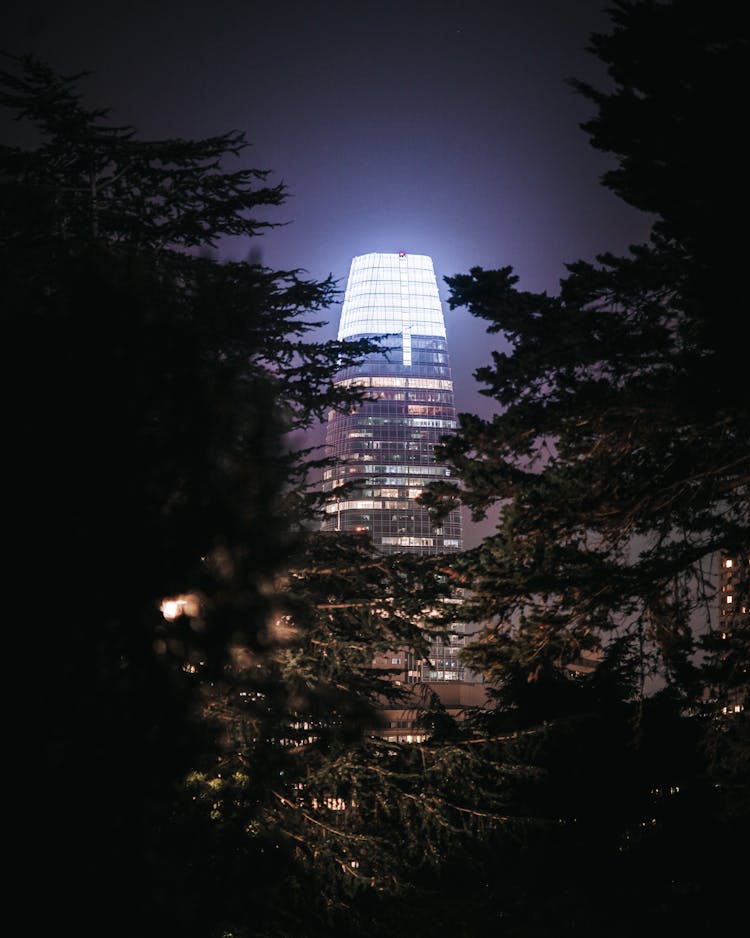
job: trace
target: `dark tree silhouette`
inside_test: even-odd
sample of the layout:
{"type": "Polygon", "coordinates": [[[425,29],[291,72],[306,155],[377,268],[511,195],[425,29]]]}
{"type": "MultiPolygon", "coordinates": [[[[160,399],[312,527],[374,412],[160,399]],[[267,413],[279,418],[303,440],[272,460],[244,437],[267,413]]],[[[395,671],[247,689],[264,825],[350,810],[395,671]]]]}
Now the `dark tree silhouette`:
{"type": "Polygon", "coordinates": [[[521,291],[510,267],[448,277],[452,306],[464,305],[489,323],[488,332],[504,334],[512,349],[476,372],[484,393],[499,403],[499,414],[491,421],[463,414],[461,430],[444,448],[462,478],[460,487],[443,486],[433,500],[458,494],[479,518],[494,503],[504,505],[497,533],[464,559],[465,572],[477,589],[477,612],[499,623],[500,637],[475,650],[475,662],[517,660],[531,671],[544,660],[569,662],[613,630],[628,626],[656,651],[663,676],[695,691],[690,663],[695,613],[713,600],[708,564],[717,552],[746,555],[750,539],[748,427],[750,420],[740,332],[741,278],[732,218],[747,208],[747,186],[737,164],[736,124],[715,119],[736,107],[746,73],[746,36],[733,9],[722,3],[710,12],[685,3],[622,2],[614,5],[612,35],[594,37],[592,47],[608,65],[615,88],[605,92],[578,85],[598,106],[598,114],[586,125],[596,145],[615,154],[618,166],[603,181],[633,204],[657,214],[651,240],[623,257],[600,255],[598,263],[572,262],[557,297],[521,291]],[[700,127],[717,129],[703,146],[700,127]]]}
{"type": "Polygon", "coordinates": [[[418,624],[449,590],[430,561],[375,555],[366,540],[314,534],[318,498],[307,482],[314,454],[292,449],[291,439],[333,407],[351,407],[358,392],[333,386],[333,375],[373,347],[371,343],[314,342],[310,335],[335,292],[333,283],[306,280],[301,271],[273,271],[255,262],[221,263],[205,251],[227,234],[253,236],[269,224],[254,215],[283,201],[283,187],[266,185],[266,172],[226,165],[244,159],[245,141],[237,131],[205,140],[141,141],[131,127],[112,127],[106,111],[86,109],[78,89],[82,76],[59,76],[37,60],[10,58],[0,76],[0,101],[39,135],[34,149],[0,148],[0,244],[7,263],[3,315],[14,487],[20,510],[13,551],[24,558],[29,592],[21,649],[40,716],[28,765],[34,823],[27,854],[45,901],[27,919],[37,931],[65,922],[79,934],[286,935],[358,934],[392,895],[407,892],[468,833],[502,823],[483,759],[461,741],[413,748],[385,743],[376,736],[379,704],[400,691],[372,662],[375,652],[427,645],[418,624]]]}
{"type": "Polygon", "coordinates": [[[602,182],[626,201],[655,215],[651,238],[622,257],[604,254],[594,263],[572,262],[556,296],[521,291],[509,266],[448,277],[452,307],[465,306],[511,345],[475,374],[499,409],[492,419],[460,414],[460,431],[442,447],[459,481],[434,487],[427,499],[439,512],[460,499],[478,520],[493,506],[501,507],[497,531],[458,560],[458,573],[473,590],[472,614],[487,626],[480,640],[463,654],[468,665],[484,672],[501,688],[493,726],[539,728],[536,750],[527,732],[518,761],[544,769],[546,781],[527,789],[530,812],[580,818],[573,832],[561,829],[521,856],[535,876],[541,871],[539,849],[548,850],[541,894],[520,886],[519,905],[505,916],[509,934],[565,934],[567,926],[553,926],[556,911],[570,917],[570,933],[631,934],[640,912],[660,927],[689,935],[731,920],[743,893],[732,861],[746,838],[748,814],[747,628],[712,636],[711,608],[716,602],[716,556],[750,557],[750,415],[743,322],[743,242],[734,223],[749,212],[738,121],[747,74],[747,29],[732,5],[638,2],[614,3],[611,34],[592,37],[591,49],[606,63],[612,83],[605,91],[574,83],[598,108],[585,127],[595,145],[616,158],[602,182]],[[607,705],[590,695],[612,667],[625,678],[607,705]],[[605,657],[590,678],[564,676],[582,655],[605,657]],[[561,874],[559,863],[566,852],[581,865],[581,876],[561,874]],[[710,658],[700,658],[701,632],[709,632],[710,658]],[[729,693],[745,710],[722,714],[729,693]],[[721,865],[721,877],[705,863],[710,855],[721,865]],[[651,883],[637,883],[639,866],[651,883]],[[610,776],[601,760],[618,767],[610,776]]]}

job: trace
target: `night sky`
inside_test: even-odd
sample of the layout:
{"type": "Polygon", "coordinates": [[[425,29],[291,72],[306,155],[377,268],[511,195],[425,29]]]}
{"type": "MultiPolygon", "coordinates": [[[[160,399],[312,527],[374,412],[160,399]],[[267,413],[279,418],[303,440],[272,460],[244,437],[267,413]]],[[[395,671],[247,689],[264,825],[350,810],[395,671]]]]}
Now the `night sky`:
{"type": "MultiPolygon", "coordinates": [[[[268,217],[290,223],[265,235],[259,243],[263,262],[273,267],[302,267],[319,279],[331,273],[344,285],[352,255],[374,251],[410,251],[432,255],[438,278],[480,266],[513,265],[525,289],[555,291],[565,263],[609,250],[620,252],[648,235],[649,219],[624,205],[598,183],[611,159],[593,150],[579,124],[592,114],[592,105],[565,84],[573,76],[607,87],[604,69],[585,49],[591,32],[608,30],[605,0],[504,0],[340,2],[289,0],[199,3],[184,2],[32,2],[19,10],[0,13],[0,46],[14,54],[31,52],[62,72],[93,71],[85,83],[88,105],[111,107],[114,122],[135,125],[143,137],[198,137],[241,128],[253,146],[242,159],[248,165],[272,170],[271,182],[284,181],[291,192],[287,203],[268,217]]],[[[499,342],[465,312],[445,308],[458,408],[489,414],[489,402],[479,395],[471,372],[489,359],[488,349],[499,342]]],[[[246,258],[251,244],[237,241],[220,245],[223,257],[246,258]]],[[[331,334],[339,317],[337,306],[330,311],[331,334]]],[[[477,536],[467,531],[469,547],[477,536]]]]}

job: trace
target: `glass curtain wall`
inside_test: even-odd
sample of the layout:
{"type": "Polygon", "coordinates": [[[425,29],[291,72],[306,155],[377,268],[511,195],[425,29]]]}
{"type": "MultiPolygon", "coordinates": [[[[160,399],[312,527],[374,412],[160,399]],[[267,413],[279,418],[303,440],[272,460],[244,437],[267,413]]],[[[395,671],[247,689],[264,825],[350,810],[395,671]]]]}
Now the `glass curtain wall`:
{"type": "Polygon", "coordinates": [[[449,478],[450,470],[436,461],[435,445],[456,427],[456,414],[443,315],[431,257],[404,253],[393,254],[366,254],[352,260],[338,335],[340,340],[372,337],[380,339],[384,351],[369,355],[360,366],[340,372],[337,383],[362,386],[368,398],[349,414],[329,413],[327,428],[327,447],[336,464],[325,473],[324,489],[332,494],[324,526],[326,530],[368,531],[376,547],[385,552],[406,551],[423,554],[454,552],[462,548],[460,511],[454,510],[439,527],[432,526],[428,511],[415,502],[424,487],[435,480],[449,478]],[[337,487],[350,482],[346,495],[336,494],[337,487]]]}

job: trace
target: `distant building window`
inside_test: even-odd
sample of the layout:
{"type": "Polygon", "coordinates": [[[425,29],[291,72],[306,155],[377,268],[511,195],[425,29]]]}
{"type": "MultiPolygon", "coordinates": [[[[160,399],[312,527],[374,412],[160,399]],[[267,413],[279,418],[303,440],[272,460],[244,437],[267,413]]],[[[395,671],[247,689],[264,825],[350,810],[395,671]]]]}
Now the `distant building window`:
{"type": "MultiPolygon", "coordinates": [[[[409,547],[429,547],[434,546],[434,538],[407,536],[383,536],[382,541],[383,545],[409,547]]],[[[399,531],[405,531],[407,528],[400,528],[399,531]]]]}

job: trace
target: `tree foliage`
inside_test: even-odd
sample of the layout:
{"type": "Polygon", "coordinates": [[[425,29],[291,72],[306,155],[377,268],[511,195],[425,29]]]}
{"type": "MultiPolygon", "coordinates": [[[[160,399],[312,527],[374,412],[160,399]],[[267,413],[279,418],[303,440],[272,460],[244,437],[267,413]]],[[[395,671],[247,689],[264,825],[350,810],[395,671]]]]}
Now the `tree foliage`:
{"type": "Polygon", "coordinates": [[[602,253],[596,263],[572,262],[556,296],[521,291],[509,266],[491,272],[477,268],[448,279],[451,307],[465,306],[509,342],[510,352],[493,352],[493,363],[478,370],[477,377],[500,410],[492,420],[462,414],[460,431],[444,448],[461,479],[460,488],[443,487],[442,498],[457,494],[478,519],[495,503],[504,506],[497,532],[463,561],[467,576],[477,588],[477,613],[498,625],[499,637],[474,651],[475,663],[494,655],[520,661],[531,670],[544,659],[570,661],[618,628],[630,628],[653,650],[665,678],[689,681],[695,616],[711,602],[710,559],[721,552],[747,555],[749,540],[750,418],[737,315],[742,296],[731,217],[746,203],[746,184],[736,165],[736,124],[720,120],[737,105],[745,69],[746,37],[733,11],[722,3],[712,12],[682,3],[623,2],[614,6],[612,35],[593,37],[592,48],[608,66],[615,87],[605,91],[577,85],[598,107],[597,115],[585,125],[595,145],[616,155],[617,165],[603,181],[628,202],[656,214],[651,240],[622,257],[602,253]],[[710,145],[700,145],[710,128],[710,145]]]}
{"type": "MultiPolygon", "coordinates": [[[[425,499],[438,513],[460,501],[479,519],[499,507],[496,531],[457,561],[457,573],[474,592],[469,613],[485,625],[478,641],[463,652],[466,663],[490,677],[497,689],[496,709],[486,717],[488,736],[521,730],[514,754],[527,769],[529,785],[515,789],[513,804],[537,818],[558,817],[560,826],[536,831],[516,860],[527,873],[487,881],[508,934],[633,934],[647,918],[650,928],[696,934],[739,913],[742,888],[735,866],[719,861],[721,876],[706,867],[705,857],[728,858],[741,852],[748,824],[747,624],[717,631],[717,559],[750,557],[750,415],[743,322],[743,245],[734,222],[749,210],[737,116],[747,78],[747,29],[733,6],[622,0],[612,5],[610,34],[592,36],[591,49],[607,66],[610,82],[604,90],[574,83],[597,107],[585,127],[595,145],[615,158],[602,182],[630,204],[654,215],[651,238],[622,257],[603,252],[595,261],[572,262],[556,296],[522,290],[510,266],[448,277],[451,307],[466,307],[509,345],[475,374],[498,410],[491,419],[462,413],[459,432],[441,447],[458,481],[433,486],[425,499]]],[[[750,606],[747,583],[738,580],[735,601],[750,606]]]]}
{"type": "MultiPolygon", "coordinates": [[[[47,907],[30,911],[33,926],[74,921],[78,933],[220,936],[476,935],[631,934],[649,923],[705,933],[721,916],[710,900],[735,885],[726,857],[747,838],[747,724],[698,707],[702,678],[694,664],[696,613],[711,602],[710,556],[748,551],[748,411],[731,316],[740,306],[739,264],[728,213],[744,203],[733,132],[733,92],[746,41],[728,8],[624,1],[614,6],[612,35],[592,39],[615,84],[607,93],[579,85],[599,109],[588,131],[619,163],[604,183],[655,217],[653,237],[624,256],[572,264],[557,297],[520,291],[509,267],[451,277],[452,305],[466,305],[512,346],[477,374],[500,411],[492,421],[462,414],[460,432],[444,446],[461,482],[428,496],[437,507],[459,496],[477,517],[501,504],[497,532],[458,560],[458,581],[473,588],[472,614],[488,627],[466,656],[495,686],[495,708],[459,725],[426,693],[422,721],[433,735],[420,745],[399,745],[378,737],[380,703],[398,704],[402,690],[371,664],[374,652],[425,647],[424,620],[445,627],[446,572],[428,558],[376,555],[362,537],[314,534],[317,498],[306,481],[313,454],[293,450],[291,438],[331,408],[352,406],[358,392],[333,386],[334,374],[370,348],[366,343],[316,343],[311,334],[335,287],[253,262],[223,263],[203,252],[227,235],[256,236],[285,196],[264,171],[244,168],[245,141],[237,131],[206,140],[145,141],[82,103],[78,76],[60,76],[33,59],[10,60],[0,79],[0,100],[39,134],[35,149],[0,148],[0,241],[6,263],[4,316],[13,492],[24,496],[14,549],[26,562],[30,598],[20,650],[40,709],[26,774],[33,779],[28,859],[43,881],[47,907]],[[598,648],[602,659],[592,675],[573,677],[563,666],[598,648]],[[709,154],[694,145],[704,117],[712,119],[709,154]],[[642,691],[652,665],[666,686],[649,698],[642,691]]],[[[713,651],[711,682],[743,689],[747,679],[746,635],[713,651]]]]}
{"type": "MultiPolygon", "coordinates": [[[[205,140],[142,141],[131,127],[111,127],[107,112],[83,105],[79,76],[59,76],[41,62],[10,58],[0,77],[0,101],[37,132],[35,148],[0,148],[0,241],[7,266],[3,320],[9,361],[3,372],[13,399],[14,480],[25,501],[15,549],[27,559],[30,588],[45,600],[27,611],[22,654],[34,659],[32,680],[42,719],[29,771],[42,783],[33,787],[31,854],[43,880],[50,914],[82,933],[271,936],[360,933],[370,915],[388,908],[386,896],[409,893],[457,840],[503,820],[482,759],[460,746],[387,744],[377,736],[380,704],[401,694],[389,675],[372,667],[373,654],[392,648],[427,646],[417,623],[439,605],[448,588],[430,561],[376,555],[364,539],[315,534],[317,497],[307,482],[316,454],[293,449],[293,439],[333,407],[351,407],[358,391],[333,385],[335,372],[356,362],[373,343],[316,342],[312,336],[335,285],[252,262],[220,262],[204,251],[228,235],[254,236],[269,224],[256,217],[283,201],[284,188],[266,184],[266,171],[227,168],[228,160],[243,160],[246,143],[237,131],[205,140]]],[[[47,927],[44,908],[31,914],[36,926],[47,927]]]]}

